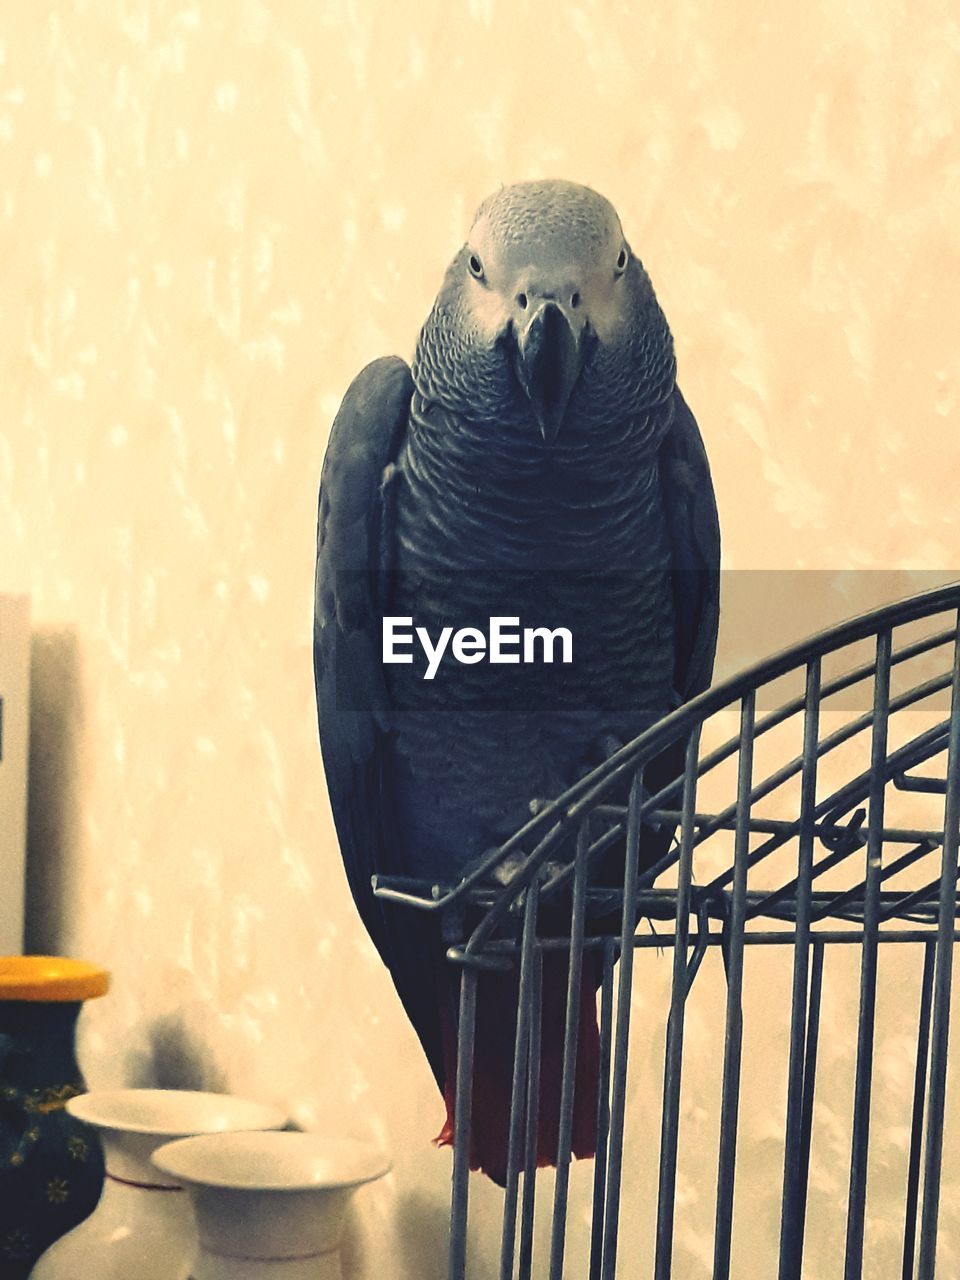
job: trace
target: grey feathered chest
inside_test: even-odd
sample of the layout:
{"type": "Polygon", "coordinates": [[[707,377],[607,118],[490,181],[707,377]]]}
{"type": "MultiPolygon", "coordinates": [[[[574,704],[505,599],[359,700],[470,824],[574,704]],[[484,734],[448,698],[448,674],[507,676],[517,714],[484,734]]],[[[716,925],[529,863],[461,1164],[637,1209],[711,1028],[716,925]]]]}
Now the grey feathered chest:
{"type": "Polygon", "coordinates": [[[673,607],[669,579],[670,555],[663,512],[656,448],[669,424],[669,401],[651,406],[641,414],[600,423],[572,415],[556,443],[548,449],[520,411],[480,421],[414,394],[397,472],[388,490],[393,532],[391,610],[437,632],[442,625],[485,627],[491,615],[513,614],[524,624],[568,627],[577,657],[573,698],[553,700],[567,673],[551,667],[533,673],[483,665],[443,672],[430,684],[405,667],[394,742],[409,855],[426,875],[473,856],[515,828],[526,816],[530,799],[557,794],[582,772],[600,737],[609,734],[626,741],[670,708],[674,657],[673,607]],[[529,678],[542,681],[531,700],[529,678]]]}

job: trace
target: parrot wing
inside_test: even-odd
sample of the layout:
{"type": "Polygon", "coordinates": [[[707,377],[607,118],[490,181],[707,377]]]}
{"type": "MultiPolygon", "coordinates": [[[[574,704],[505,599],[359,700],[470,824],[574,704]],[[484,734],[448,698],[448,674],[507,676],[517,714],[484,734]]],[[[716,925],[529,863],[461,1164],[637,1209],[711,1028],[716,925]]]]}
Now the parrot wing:
{"type": "Polygon", "coordinates": [[[720,531],[717,507],[707,458],[699,428],[678,387],[674,390],[673,422],[660,450],[661,482],[671,550],[676,635],[675,690],[684,702],[710,686],[716,649],[719,620],[720,531]]]}
{"type": "Polygon", "coordinates": [[[411,373],[404,360],[392,356],[371,363],[359,374],[348,389],[332,427],[320,480],[314,620],[314,666],[320,741],[330,801],[348,882],[362,921],[393,978],[404,1007],[419,1036],[435,1075],[441,1083],[443,1070],[436,983],[436,940],[430,948],[433,925],[378,900],[372,892],[371,877],[378,873],[404,873],[391,859],[389,796],[384,777],[390,755],[391,711],[381,663],[383,574],[390,568],[393,541],[388,475],[403,443],[412,391],[411,373]]]}
{"type": "MultiPolygon", "coordinates": [[[[659,462],[662,503],[671,557],[671,585],[674,607],[674,688],[677,705],[694,697],[709,686],[712,676],[719,622],[720,533],[717,508],[708,462],[699,428],[679,389],[674,387],[671,425],[660,447],[659,462]]],[[[645,765],[643,776],[644,790],[652,796],[681,776],[684,770],[686,742],[678,739],[645,765]]],[[[640,838],[640,872],[659,864],[673,842],[675,831],[671,824],[645,825],[640,838]]],[[[623,885],[625,846],[616,844],[603,861],[596,883],[615,888],[623,885]]],[[[619,928],[618,917],[600,911],[594,918],[594,930],[619,928]]],[[[678,788],[663,804],[666,809],[679,809],[682,799],[678,788]]]]}
{"type": "MultiPolygon", "coordinates": [[[[659,452],[663,504],[671,551],[671,571],[674,606],[675,640],[674,688],[679,702],[687,701],[706,689],[711,682],[719,627],[720,535],[717,507],[707,457],[698,425],[679,389],[675,387],[673,420],[659,452]]],[[[684,773],[686,741],[677,741],[648,764],[644,772],[644,787],[652,795],[684,773]]],[[[674,837],[674,828],[663,826],[645,831],[641,843],[641,870],[653,866],[664,856],[674,837]]],[[[681,795],[678,789],[666,802],[667,809],[680,808],[681,795]]]]}

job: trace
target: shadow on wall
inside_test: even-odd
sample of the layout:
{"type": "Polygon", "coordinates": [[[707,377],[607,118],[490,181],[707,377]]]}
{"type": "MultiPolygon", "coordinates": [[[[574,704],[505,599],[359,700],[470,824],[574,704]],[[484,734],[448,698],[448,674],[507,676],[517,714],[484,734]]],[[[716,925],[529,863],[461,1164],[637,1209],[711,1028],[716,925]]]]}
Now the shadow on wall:
{"type": "Polygon", "coordinates": [[[148,1037],[152,1062],[148,1077],[141,1083],[140,1087],[188,1089],[216,1092],[230,1092],[226,1073],[219,1069],[212,1060],[208,1045],[199,1029],[191,1026],[183,1010],[171,1014],[157,1018],[151,1024],[148,1037]]]}
{"type": "MultiPolygon", "coordinates": [[[[430,1195],[414,1192],[400,1193],[396,1207],[398,1229],[397,1234],[404,1256],[404,1268],[399,1274],[419,1275],[424,1280],[444,1280],[447,1275],[448,1246],[450,1225],[447,1199],[438,1201],[430,1195]],[[423,1270],[429,1264],[429,1270],[423,1270]]],[[[344,1243],[344,1263],[347,1280],[356,1275],[357,1280],[366,1273],[358,1269],[355,1273],[349,1269],[349,1238],[344,1243]]]]}
{"type": "Polygon", "coordinates": [[[66,628],[37,628],[31,642],[29,755],[25,927],[26,952],[58,954],[62,949],[69,870],[74,861],[80,829],[81,790],[80,779],[83,718],[79,648],[75,632],[66,628]]]}

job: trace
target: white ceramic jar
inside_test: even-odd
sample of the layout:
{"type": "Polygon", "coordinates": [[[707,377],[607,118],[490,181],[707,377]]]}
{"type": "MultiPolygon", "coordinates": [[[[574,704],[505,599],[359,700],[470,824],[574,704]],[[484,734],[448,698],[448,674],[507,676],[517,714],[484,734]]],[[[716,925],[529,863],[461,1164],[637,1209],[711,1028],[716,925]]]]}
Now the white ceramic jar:
{"type": "Polygon", "coordinates": [[[391,1166],[384,1154],[372,1146],[347,1140],[327,1140],[316,1134],[286,1132],[217,1134],[174,1142],[156,1150],[152,1161],[163,1177],[184,1185],[193,1201],[200,1248],[190,1273],[192,1280],[342,1280],[340,1245],[347,1204],[357,1188],[386,1174],[391,1166]]]}
{"type": "Polygon", "coordinates": [[[188,1198],[175,1179],[160,1175],[150,1159],[157,1147],[183,1136],[246,1130],[281,1129],[287,1119],[278,1109],[228,1095],[190,1091],[134,1089],[85,1093],[69,1101],[68,1110],[98,1133],[104,1149],[106,1172],[103,1194],[93,1214],[52,1246],[36,1263],[30,1280],[187,1280],[196,1247],[196,1235],[188,1198]]]}

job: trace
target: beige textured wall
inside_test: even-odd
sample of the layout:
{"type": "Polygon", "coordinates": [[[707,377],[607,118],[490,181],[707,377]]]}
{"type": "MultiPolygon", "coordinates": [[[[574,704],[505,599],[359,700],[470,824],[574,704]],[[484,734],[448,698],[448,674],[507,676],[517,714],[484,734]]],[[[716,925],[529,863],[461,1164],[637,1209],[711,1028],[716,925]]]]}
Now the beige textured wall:
{"type": "MultiPolygon", "coordinates": [[[[85,1016],[82,1055],[91,1083],[203,1083],[273,1097],[320,1127],[383,1139],[397,1155],[393,1179],[367,1192],[352,1234],[349,1276],[442,1277],[449,1159],[426,1142],[440,1118],[431,1080],[350,904],[335,851],[316,744],[309,648],[316,483],[329,424],[348,379],[373,356],[410,351],[445,265],[479,200],[500,182],[541,174],[579,178],[609,195],[652,275],[676,335],[682,385],[702,424],[714,465],[730,567],[949,569],[958,559],[957,277],[960,218],[958,19],[948,0],[711,4],[422,0],[418,5],[354,0],[4,0],[0,31],[0,587],[30,590],[37,624],[30,944],[96,958],[115,971],[115,991],[85,1016]]],[[[656,1035],[639,1054],[631,1096],[635,1261],[648,1251],[655,1124],[649,1093],[660,1075],[656,1035]]],[[[684,1278],[708,1274],[709,1189],[686,1180],[679,1246],[684,1278]]],[[[740,1275],[760,1275],[776,1231],[774,1178],[755,1180],[740,1275]]],[[[829,1134],[820,1213],[844,1194],[843,1125],[829,1134]]],[[[689,1117],[711,1178],[715,1156],[694,1066],[689,1117]]],[[[780,1096],[743,1126],[756,1151],[772,1150],[780,1096]]],[[[637,1000],[655,1010],[668,968],[648,957],[637,1000]]],[[[830,1225],[812,1275],[834,1275],[840,1240],[830,1225]]],[[[492,1222],[497,1198],[479,1187],[481,1222],[492,1222]]],[[[493,1257],[493,1236],[477,1232],[477,1259],[493,1257]]],[[[582,1245],[572,1242],[569,1275],[582,1275],[582,1245]]],[[[706,1022],[694,1024],[705,1057],[713,1053],[706,1022]]],[[[587,1171],[575,1170],[574,1189],[585,1207],[587,1171]]]]}

